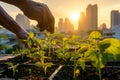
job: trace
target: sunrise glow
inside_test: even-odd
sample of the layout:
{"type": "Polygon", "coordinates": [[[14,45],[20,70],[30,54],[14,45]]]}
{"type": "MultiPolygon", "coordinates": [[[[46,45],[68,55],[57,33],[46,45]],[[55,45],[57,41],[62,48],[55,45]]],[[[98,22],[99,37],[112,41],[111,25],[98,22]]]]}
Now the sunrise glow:
{"type": "Polygon", "coordinates": [[[75,22],[79,20],[80,14],[78,13],[72,13],[70,18],[74,21],[75,21],[75,22]]]}

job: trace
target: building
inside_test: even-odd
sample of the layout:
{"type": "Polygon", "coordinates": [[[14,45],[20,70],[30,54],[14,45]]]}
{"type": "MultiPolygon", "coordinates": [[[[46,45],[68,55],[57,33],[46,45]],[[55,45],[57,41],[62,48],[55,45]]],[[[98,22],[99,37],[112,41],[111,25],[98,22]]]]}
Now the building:
{"type": "Polygon", "coordinates": [[[73,33],[74,31],[74,26],[73,25],[68,18],[65,18],[63,22],[63,18],[60,18],[58,24],[58,32],[62,33],[60,32],[65,33],[73,33]]]}
{"type": "Polygon", "coordinates": [[[118,10],[115,10],[111,11],[111,28],[115,27],[116,26],[120,25],[120,14],[118,10]]]}
{"type": "Polygon", "coordinates": [[[107,27],[105,23],[101,24],[98,28],[98,30],[108,29],[107,28],[107,27]]]}
{"type": "Polygon", "coordinates": [[[64,32],[64,25],[63,18],[60,18],[58,24],[58,28],[59,32],[64,32]]]}
{"type": "Polygon", "coordinates": [[[18,14],[16,17],[16,21],[19,25],[25,29],[29,29],[30,27],[30,22],[28,18],[24,15],[22,14],[18,14]]]}
{"type": "Polygon", "coordinates": [[[81,31],[86,31],[87,26],[86,23],[86,14],[83,12],[81,12],[79,20],[79,24],[77,25],[79,25],[78,29],[81,33],[81,31]]]}
{"type": "Polygon", "coordinates": [[[97,30],[98,24],[98,8],[96,4],[94,5],[90,5],[92,4],[88,5],[88,7],[86,9],[86,14],[82,12],[80,15],[79,23],[78,30],[79,28],[79,32],[84,31],[97,30]]]}
{"type": "Polygon", "coordinates": [[[102,31],[103,38],[114,38],[115,33],[110,29],[104,28],[100,31],[102,31]]]}
{"type": "Polygon", "coordinates": [[[88,5],[88,7],[86,9],[86,15],[87,25],[87,29],[90,30],[97,30],[98,24],[98,8],[96,4],[94,5],[90,5],[92,4],[88,5]]]}
{"type": "Polygon", "coordinates": [[[116,25],[115,27],[114,25],[112,29],[111,27],[112,32],[114,33],[114,37],[120,40],[120,25],[116,25]]]}

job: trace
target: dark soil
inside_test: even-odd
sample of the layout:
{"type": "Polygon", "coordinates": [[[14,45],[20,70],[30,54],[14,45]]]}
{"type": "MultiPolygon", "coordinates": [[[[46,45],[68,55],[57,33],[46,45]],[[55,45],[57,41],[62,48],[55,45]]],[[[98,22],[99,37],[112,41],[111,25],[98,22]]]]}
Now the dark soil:
{"type": "MultiPolygon", "coordinates": [[[[105,68],[101,69],[102,73],[102,80],[120,80],[120,62],[118,61],[110,61],[112,62],[108,62],[105,68]]],[[[79,67],[81,66],[76,67],[80,70],[80,73],[76,79],[75,80],[94,80],[99,80],[99,77],[98,72],[96,68],[90,65],[89,66],[87,65],[84,71],[79,67]]],[[[64,66],[58,73],[54,78],[53,80],[73,80],[73,68],[75,67],[71,66],[64,66]]]]}
{"type": "Polygon", "coordinates": [[[55,70],[58,66],[52,66],[52,67],[47,69],[47,71],[46,76],[42,68],[41,67],[37,67],[34,65],[19,65],[16,70],[18,71],[14,73],[16,74],[14,75],[12,70],[9,69],[4,72],[3,72],[1,77],[4,78],[2,77],[7,78],[5,77],[10,78],[12,78],[16,80],[20,79],[29,80],[43,80],[40,78],[44,78],[44,80],[48,80],[48,79],[50,76],[55,70]]]}

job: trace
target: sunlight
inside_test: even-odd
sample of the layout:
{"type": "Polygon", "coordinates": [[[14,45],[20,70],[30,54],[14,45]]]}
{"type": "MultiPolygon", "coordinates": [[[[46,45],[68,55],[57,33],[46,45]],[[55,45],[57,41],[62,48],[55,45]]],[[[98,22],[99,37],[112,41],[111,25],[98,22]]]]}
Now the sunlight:
{"type": "Polygon", "coordinates": [[[78,13],[72,13],[71,15],[71,19],[76,22],[77,21],[79,20],[80,14],[78,13]]]}
{"type": "Polygon", "coordinates": [[[80,12],[76,11],[72,11],[69,18],[70,18],[71,21],[74,25],[74,29],[77,30],[78,28],[78,23],[80,16],[80,12]]]}

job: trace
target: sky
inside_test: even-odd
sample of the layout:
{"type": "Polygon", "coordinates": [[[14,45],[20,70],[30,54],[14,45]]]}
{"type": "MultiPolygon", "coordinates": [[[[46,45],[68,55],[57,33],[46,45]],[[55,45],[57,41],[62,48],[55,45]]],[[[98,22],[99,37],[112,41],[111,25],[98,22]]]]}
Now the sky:
{"type": "MultiPolygon", "coordinates": [[[[74,24],[76,30],[78,25],[78,21],[75,17],[79,16],[81,12],[85,12],[88,5],[91,4],[97,4],[98,8],[98,26],[100,26],[100,24],[105,23],[109,29],[110,25],[110,12],[113,10],[120,10],[120,0],[32,0],[34,1],[43,3],[47,4],[47,5],[51,11],[55,18],[56,23],[55,25],[56,27],[59,19],[59,18],[63,18],[68,17],[73,24],[74,24]]],[[[19,13],[22,13],[22,11],[16,7],[2,2],[0,2],[0,5],[7,11],[9,15],[13,17],[15,20],[15,16],[19,13]]],[[[32,24],[34,24],[34,21],[32,21],[32,24]]]]}

